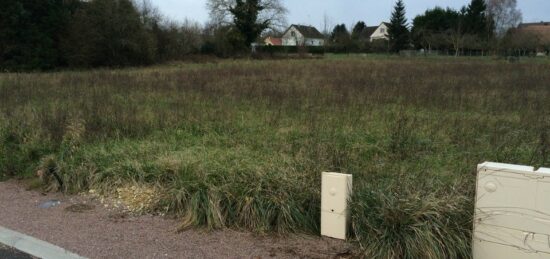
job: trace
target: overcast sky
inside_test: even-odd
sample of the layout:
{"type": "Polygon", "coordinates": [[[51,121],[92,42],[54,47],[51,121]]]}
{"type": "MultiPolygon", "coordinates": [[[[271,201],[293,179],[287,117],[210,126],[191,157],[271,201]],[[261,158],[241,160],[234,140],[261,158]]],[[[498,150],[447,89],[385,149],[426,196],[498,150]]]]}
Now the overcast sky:
{"type": "MultiPolygon", "coordinates": [[[[341,22],[350,25],[358,21],[364,21],[370,26],[377,25],[382,21],[388,21],[394,4],[396,0],[282,0],[285,4],[289,11],[288,18],[288,24],[299,24],[312,25],[322,29],[323,19],[325,13],[330,19],[331,26],[341,22]]],[[[150,0],[160,9],[162,13],[171,18],[182,21],[187,18],[191,20],[203,23],[208,20],[208,13],[205,7],[206,0],[150,0]]],[[[529,22],[550,21],[550,0],[518,0],[518,5],[523,13],[524,22],[529,22]]],[[[469,0],[405,0],[408,18],[412,18],[416,15],[422,13],[428,8],[432,8],[436,6],[446,7],[448,6],[457,9],[471,1],[469,0]]]]}

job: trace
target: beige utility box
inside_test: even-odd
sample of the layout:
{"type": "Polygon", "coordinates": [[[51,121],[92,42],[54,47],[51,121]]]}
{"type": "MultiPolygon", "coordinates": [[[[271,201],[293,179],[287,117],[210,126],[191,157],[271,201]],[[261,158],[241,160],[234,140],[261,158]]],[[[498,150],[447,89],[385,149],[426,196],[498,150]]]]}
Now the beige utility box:
{"type": "Polygon", "coordinates": [[[352,186],[352,175],[326,172],[322,175],[321,208],[321,235],[339,239],[346,239],[349,222],[349,215],[348,202],[351,194],[352,186]]]}
{"type": "Polygon", "coordinates": [[[478,173],[474,221],[473,250],[474,259],[517,259],[550,258],[550,169],[544,168],[535,171],[534,167],[486,162],[478,166],[478,173]]]}

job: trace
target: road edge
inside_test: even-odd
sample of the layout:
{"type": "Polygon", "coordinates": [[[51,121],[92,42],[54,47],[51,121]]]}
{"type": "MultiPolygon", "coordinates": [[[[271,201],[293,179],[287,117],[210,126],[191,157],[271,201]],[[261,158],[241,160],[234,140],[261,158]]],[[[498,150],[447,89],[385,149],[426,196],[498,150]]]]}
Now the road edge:
{"type": "Polygon", "coordinates": [[[87,259],[65,249],[35,238],[0,226],[0,243],[28,254],[39,258],[46,259],[87,259]]]}

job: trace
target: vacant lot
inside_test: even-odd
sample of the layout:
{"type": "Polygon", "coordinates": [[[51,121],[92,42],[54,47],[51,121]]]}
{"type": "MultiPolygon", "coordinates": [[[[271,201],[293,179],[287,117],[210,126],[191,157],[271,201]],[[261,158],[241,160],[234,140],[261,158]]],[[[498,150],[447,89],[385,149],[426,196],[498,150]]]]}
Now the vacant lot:
{"type": "Polygon", "coordinates": [[[285,61],[225,61],[220,63],[176,65],[141,69],[35,74],[0,74],[0,177],[32,176],[39,170],[56,172],[64,179],[64,191],[77,192],[92,189],[102,194],[127,198],[137,212],[165,212],[181,217],[182,227],[203,226],[214,228],[230,227],[261,232],[296,232],[319,233],[321,171],[337,171],[354,174],[353,234],[366,256],[418,258],[468,257],[476,164],[487,160],[534,165],[550,165],[550,65],[544,62],[511,64],[500,61],[456,59],[353,59],[285,61]]]}

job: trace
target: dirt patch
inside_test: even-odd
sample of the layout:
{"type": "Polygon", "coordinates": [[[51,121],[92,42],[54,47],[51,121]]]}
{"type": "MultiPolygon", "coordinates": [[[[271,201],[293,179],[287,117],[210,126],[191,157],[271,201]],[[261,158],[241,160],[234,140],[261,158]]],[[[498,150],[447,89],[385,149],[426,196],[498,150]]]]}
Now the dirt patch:
{"type": "Polygon", "coordinates": [[[355,255],[352,251],[351,247],[341,246],[336,247],[332,247],[328,249],[317,250],[319,247],[303,247],[299,245],[287,245],[285,246],[273,247],[269,248],[269,256],[278,258],[282,257],[299,258],[343,258],[353,258],[360,257],[355,255]]]}
{"type": "Polygon", "coordinates": [[[108,217],[112,222],[118,223],[126,221],[128,219],[129,215],[127,212],[113,212],[109,214],[108,217]]]}
{"type": "Polygon", "coordinates": [[[134,216],[113,208],[107,208],[99,202],[87,197],[52,194],[43,195],[35,191],[29,191],[16,182],[0,182],[0,225],[46,241],[64,248],[83,256],[91,258],[347,258],[351,248],[349,244],[337,240],[304,235],[296,235],[280,237],[266,236],[259,236],[251,233],[229,230],[208,232],[203,230],[187,230],[179,233],[176,231],[180,223],[176,220],[158,216],[134,216]],[[59,206],[46,209],[37,208],[40,203],[53,199],[61,201],[59,206]]]}

